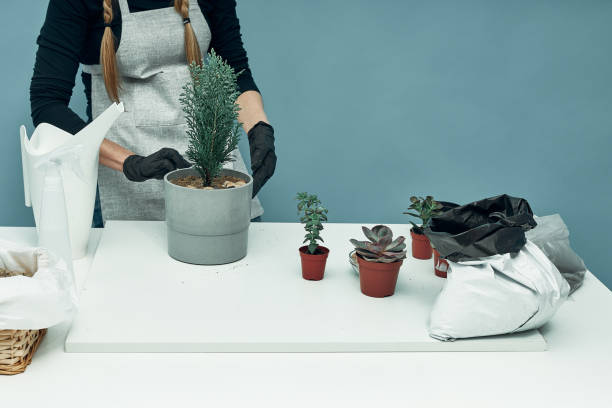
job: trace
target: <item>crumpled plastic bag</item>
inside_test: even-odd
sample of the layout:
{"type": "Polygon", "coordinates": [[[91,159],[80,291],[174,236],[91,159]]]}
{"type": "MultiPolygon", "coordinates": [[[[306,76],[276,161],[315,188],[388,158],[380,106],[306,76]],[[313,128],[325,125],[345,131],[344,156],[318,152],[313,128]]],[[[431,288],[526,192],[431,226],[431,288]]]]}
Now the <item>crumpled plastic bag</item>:
{"type": "Polygon", "coordinates": [[[433,217],[424,232],[431,242],[432,246],[437,249],[441,257],[454,262],[467,261],[495,255],[516,252],[522,248],[526,241],[524,232],[536,226],[531,208],[525,199],[504,195],[488,198],[453,208],[433,217]]]}
{"type": "Polygon", "coordinates": [[[429,326],[430,337],[446,341],[462,338],[496,335],[523,331],[538,328],[550,320],[567,297],[569,292],[569,285],[551,261],[534,243],[527,241],[519,252],[493,256],[477,260],[462,262],[449,262],[450,270],[446,283],[435,302],[430,315],[429,326]]]}
{"type": "Polygon", "coordinates": [[[74,277],[64,261],[44,248],[27,247],[18,245],[0,239],[0,330],[8,329],[13,330],[35,330],[51,327],[73,317],[77,306],[77,297],[74,277]]]}
{"type": "Polygon", "coordinates": [[[559,214],[548,215],[550,216],[536,217],[537,226],[533,229],[526,232],[526,237],[540,248],[557,268],[561,274],[569,283],[571,294],[582,285],[587,269],[583,260],[572,250],[569,240],[569,230],[559,214]]]}

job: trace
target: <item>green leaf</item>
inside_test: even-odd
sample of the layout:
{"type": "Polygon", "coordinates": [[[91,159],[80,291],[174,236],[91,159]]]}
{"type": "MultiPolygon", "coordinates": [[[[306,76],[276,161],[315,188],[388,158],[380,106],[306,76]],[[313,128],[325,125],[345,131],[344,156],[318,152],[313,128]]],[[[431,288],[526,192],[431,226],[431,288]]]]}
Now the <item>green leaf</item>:
{"type": "Polygon", "coordinates": [[[366,245],[366,249],[369,251],[373,253],[377,253],[382,252],[383,248],[382,246],[368,242],[366,245]]]}
{"type": "Polygon", "coordinates": [[[369,240],[373,242],[377,242],[378,240],[378,235],[374,232],[368,228],[364,226],[362,226],[362,230],[364,234],[369,240]]]}
{"type": "Polygon", "coordinates": [[[368,242],[366,241],[359,241],[355,239],[351,239],[349,240],[351,243],[356,248],[365,249],[367,246],[368,242]]]}
{"type": "Polygon", "coordinates": [[[380,247],[384,247],[390,243],[392,242],[392,232],[390,228],[386,226],[382,225],[378,225],[373,228],[373,229],[378,237],[378,241],[377,243],[380,247]]]}
{"type": "Polygon", "coordinates": [[[389,250],[393,249],[397,250],[397,248],[401,246],[404,242],[405,241],[405,237],[401,236],[394,240],[385,247],[385,250],[389,250]]]}

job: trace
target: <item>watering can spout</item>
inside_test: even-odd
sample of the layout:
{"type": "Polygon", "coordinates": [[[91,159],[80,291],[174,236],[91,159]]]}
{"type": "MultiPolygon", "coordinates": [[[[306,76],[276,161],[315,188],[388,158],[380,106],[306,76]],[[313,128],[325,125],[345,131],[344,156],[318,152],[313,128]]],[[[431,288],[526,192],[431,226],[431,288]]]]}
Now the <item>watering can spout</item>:
{"type": "Polygon", "coordinates": [[[25,127],[20,127],[25,200],[26,206],[32,206],[37,229],[40,223],[41,205],[45,205],[41,200],[46,178],[40,164],[64,153],[62,160],[63,164],[59,170],[62,178],[73,259],[77,259],[86,255],[95,199],[98,171],[99,149],[108,131],[124,110],[123,103],[113,104],[75,135],[73,135],[45,122],[37,126],[31,138],[27,137],[25,127]]]}
{"type": "Polygon", "coordinates": [[[74,136],[73,143],[81,144],[89,148],[94,145],[97,150],[103,141],[107,132],[114,123],[120,114],[124,112],[124,106],[122,102],[118,104],[114,103],[97,117],[96,119],[91,122],[74,136]]]}

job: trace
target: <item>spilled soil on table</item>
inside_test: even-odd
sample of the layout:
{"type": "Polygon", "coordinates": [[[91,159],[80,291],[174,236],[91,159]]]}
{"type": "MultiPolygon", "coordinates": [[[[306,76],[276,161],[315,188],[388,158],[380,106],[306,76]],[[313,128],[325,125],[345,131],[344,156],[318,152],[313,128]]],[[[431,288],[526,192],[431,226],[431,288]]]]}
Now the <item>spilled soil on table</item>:
{"type": "Polygon", "coordinates": [[[24,276],[31,277],[34,275],[31,273],[19,273],[10,271],[0,267],[0,278],[4,278],[18,276],[24,276]]]}

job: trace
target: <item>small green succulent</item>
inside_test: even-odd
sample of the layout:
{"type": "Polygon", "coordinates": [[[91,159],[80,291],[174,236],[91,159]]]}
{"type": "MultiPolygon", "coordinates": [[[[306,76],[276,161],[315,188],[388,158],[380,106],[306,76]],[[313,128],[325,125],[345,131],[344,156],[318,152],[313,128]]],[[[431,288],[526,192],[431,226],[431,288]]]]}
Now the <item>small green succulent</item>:
{"type": "Polygon", "coordinates": [[[369,241],[359,241],[351,238],[350,242],[355,246],[357,254],[367,261],[383,263],[390,263],[399,261],[406,258],[406,250],[405,237],[401,236],[393,240],[393,233],[389,227],[382,225],[377,225],[370,230],[363,225],[362,230],[369,241]]]}
{"type": "Polygon", "coordinates": [[[305,192],[297,193],[296,199],[298,202],[297,208],[298,210],[298,214],[302,213],[303,214],[300,218],[300,222],[304,224],[306,232],[304,243],[308,242],[308,252],[314,255],[319,245],[317,241],[324,241],[319,232],[324,229],[322,222],[329,220],[327,217],[328,210],[320,204],[322,203],[315,194],[311,195],[305,192]]]}
{"type": "Polygon", "coordinates": [[[424,197],[418,197],[412,196],[410,198],[411,204],[408,208],[408,210],[417,211],[413,212],[407,211],[403,213],[422,220],[422,225],[420,226],[411,221],[410,222],[413,226],[412,230],[417,234],[423,234],[425,228],[429,223],[432,217],[440,213],[443,206],[431,196],[424,197]]]}

